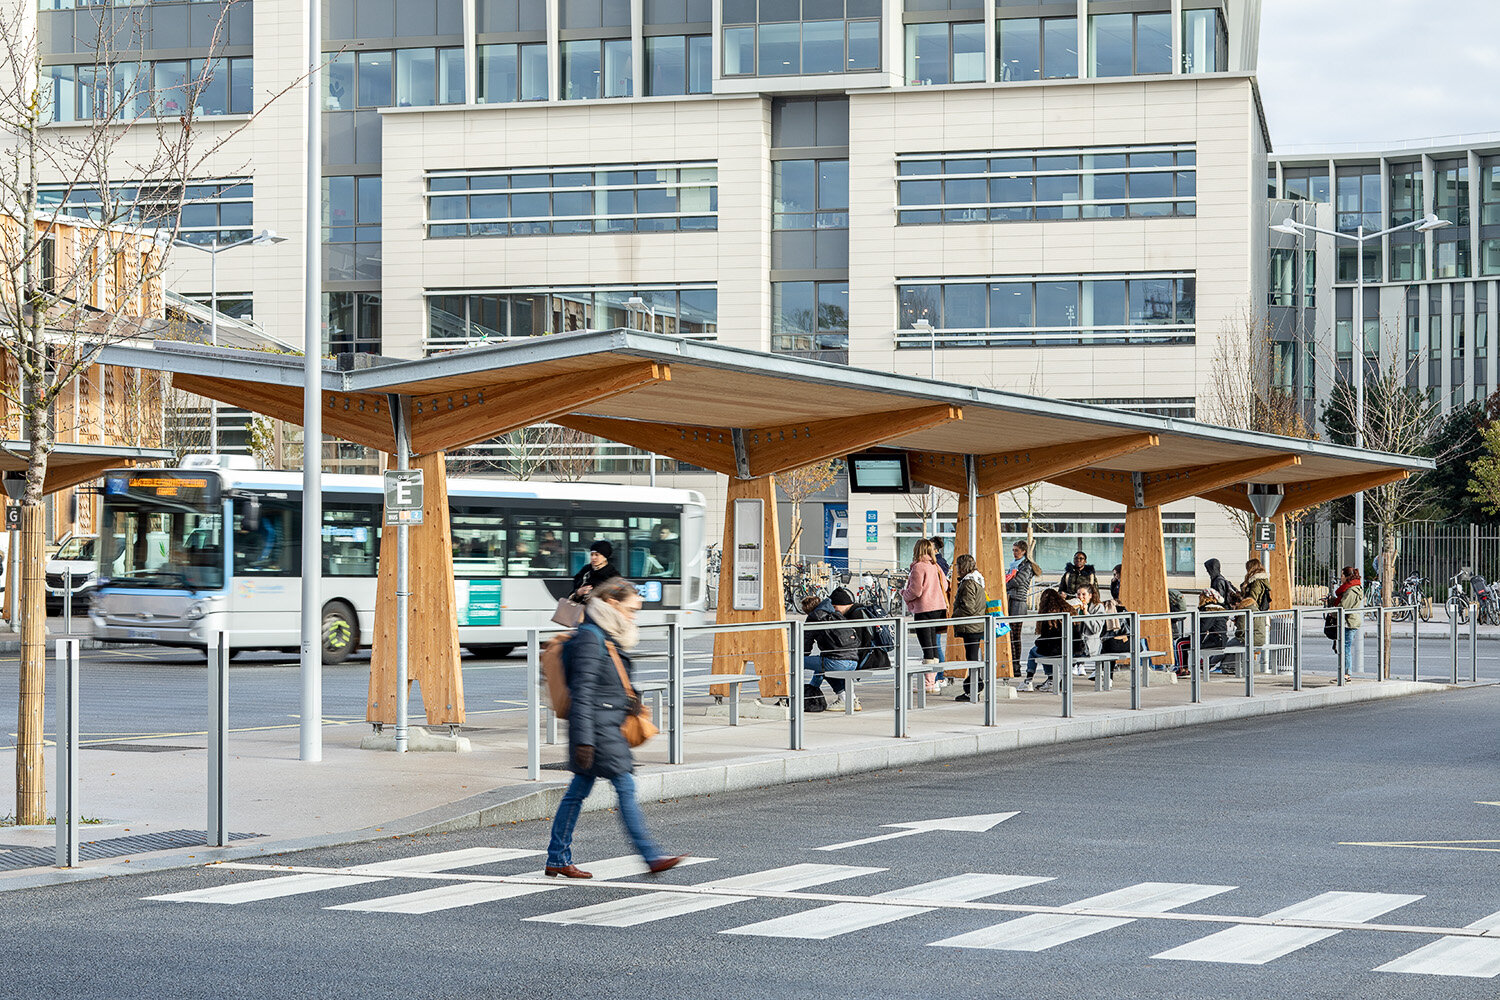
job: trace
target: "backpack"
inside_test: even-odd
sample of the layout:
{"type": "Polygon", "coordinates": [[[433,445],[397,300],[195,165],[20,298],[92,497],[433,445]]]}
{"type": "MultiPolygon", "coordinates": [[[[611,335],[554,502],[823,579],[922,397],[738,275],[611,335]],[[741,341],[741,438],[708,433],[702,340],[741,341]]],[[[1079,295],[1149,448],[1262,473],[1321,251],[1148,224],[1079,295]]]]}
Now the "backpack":
{"type": "Polygon", "coordinates": [[[804,712],[811,713],[819,713],[827,710],[827,701],[820,687],[809,684],[804,684],[804,712]]]}
{"type": "Polygon", "coordinates": [[[541,671],[548,693],[549,704],[554,715],[560,719],[568,719],[572,700],[567,683],[563,654],[564,645],[573,637],[574,632],[564,632],[551,637],[543,644],[540,655],[541,671]]]}
{"type": "MultiPolygon", "coordinates": [[[[888,622],[860,628],[862,634],[861,649],[890,651],[895,649],[895,640],[893,628],[888,622]]],[[[886,617],[874,604],[855,605],[846,617],[852,620],[886,617]]]]}

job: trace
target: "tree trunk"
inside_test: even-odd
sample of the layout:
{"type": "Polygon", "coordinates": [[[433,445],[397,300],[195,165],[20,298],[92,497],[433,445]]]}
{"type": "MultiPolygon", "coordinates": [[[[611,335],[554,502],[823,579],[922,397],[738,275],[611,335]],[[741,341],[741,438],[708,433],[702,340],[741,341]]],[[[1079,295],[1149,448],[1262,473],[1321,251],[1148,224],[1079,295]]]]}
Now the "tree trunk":
{"type": "Polygon", "coordinates": [[[20,616],[22,624],[17,745],[16,752],[16,822],[20,825],[39,825],[46,822],[46,790],[43,736],[46,654],[46,631],[44,577],[43,510],[40,506],[24,506],[22,510],[20,616]]]}
{"type": "Polygon", "coordinates": [[[793,500],[788,545],[783,560],[783,565],[789,566],[795,564],[803,528],[801,508],[801,502],[793,500]]]}

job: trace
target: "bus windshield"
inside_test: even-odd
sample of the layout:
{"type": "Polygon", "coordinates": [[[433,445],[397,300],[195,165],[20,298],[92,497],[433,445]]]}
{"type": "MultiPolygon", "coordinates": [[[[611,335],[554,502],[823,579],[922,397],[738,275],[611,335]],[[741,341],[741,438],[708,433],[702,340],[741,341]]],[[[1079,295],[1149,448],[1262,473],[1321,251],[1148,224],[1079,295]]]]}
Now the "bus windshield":
{"type": "Polygon", "coordinates": [[[106,496],[103,519],[103,546],[99,572],[102,584],[135,588],[201,591],[223,588],[225,563],[222,513],[218,510],[190,510],[174,504],[172,509],[155,509],[144,503],[114,502],[106,496]]]}

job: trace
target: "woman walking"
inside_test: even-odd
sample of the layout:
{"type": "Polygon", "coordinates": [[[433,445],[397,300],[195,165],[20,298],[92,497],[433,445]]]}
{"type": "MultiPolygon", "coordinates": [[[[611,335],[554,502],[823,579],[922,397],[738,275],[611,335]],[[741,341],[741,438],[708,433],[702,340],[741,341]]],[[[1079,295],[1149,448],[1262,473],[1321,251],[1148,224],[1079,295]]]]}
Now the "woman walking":
{"type": "Polygon", "coordinates": [[[585,619],[563,649],[563,658],[571,702],[569,713],[569,769],[575,774],[555,814],[544,872],[547,876],[586,879],[592,874],[572,864],[571,838],[583,804],[598,778],[609,779],[617,792],[620,818],[632,843],[654,875],[676,866],[683,857],[662,855],[646,829],[633,780],[633,756],[620,727],[628,715],[640,711],[640,704],[627,693],[626,681],[632,670],[627,652],[640,641],[636,615],[643,601],[630,580],[614,577],[593,585],[584,608],[585,619]]]}
{"type": "MultiPolygon", "coordinates": [[[[924,538],[917,542],[906,586],[901,593],[909,611],[917,621],[941,619],[947,617],[948,609],[946,594],[948,589],[947,578],[935,561],[935,548],[931,540],[924,538]]],[[[941,662],[939,639],[947,634],[944,628],[918,627],[916,631],[923,654],[923,665],[934,665],[941,662]]],[[[938,683],[941,671],[927,673],[925,679],[927,693],[937,693],[940,689],[938,683]]]]}
{"type": "MultiPolygon", "coordinates": [[[[965,553],[956,557],[955,572],[959,580],[955,594],[953,616],[957,618],[986,616],[988,610],[985,592],[985,581],[972,555],[965,553]]],[[[984,658],[984,632],[987,622],[954,625],[954,633],[963,639],[965,649],[965,661],[979,664],[984,658]]],[[[963,683],[963,692],[955,699],[960,702],[971,702],[971,685],[975,672],[971,667],[963,683]]],[[[984,687],[981,673],[977,691],[982,693],[984,687]]]]}

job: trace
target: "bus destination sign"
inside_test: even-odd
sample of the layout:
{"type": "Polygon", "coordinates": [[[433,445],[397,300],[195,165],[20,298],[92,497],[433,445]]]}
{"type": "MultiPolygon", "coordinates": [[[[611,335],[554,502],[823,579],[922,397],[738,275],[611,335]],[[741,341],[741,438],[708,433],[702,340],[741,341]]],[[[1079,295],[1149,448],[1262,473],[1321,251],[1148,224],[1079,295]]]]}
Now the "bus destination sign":
{"type": "Polygon", "coordinates": [[[199,474],[182,474],[157,470],[143,470],[139,472],[111,474],[105,478],[105,495],[112,497],[152,498],[175,501],[196,506],[210,506],[218,504],[220,484],[219,477],[199,474]]]}

